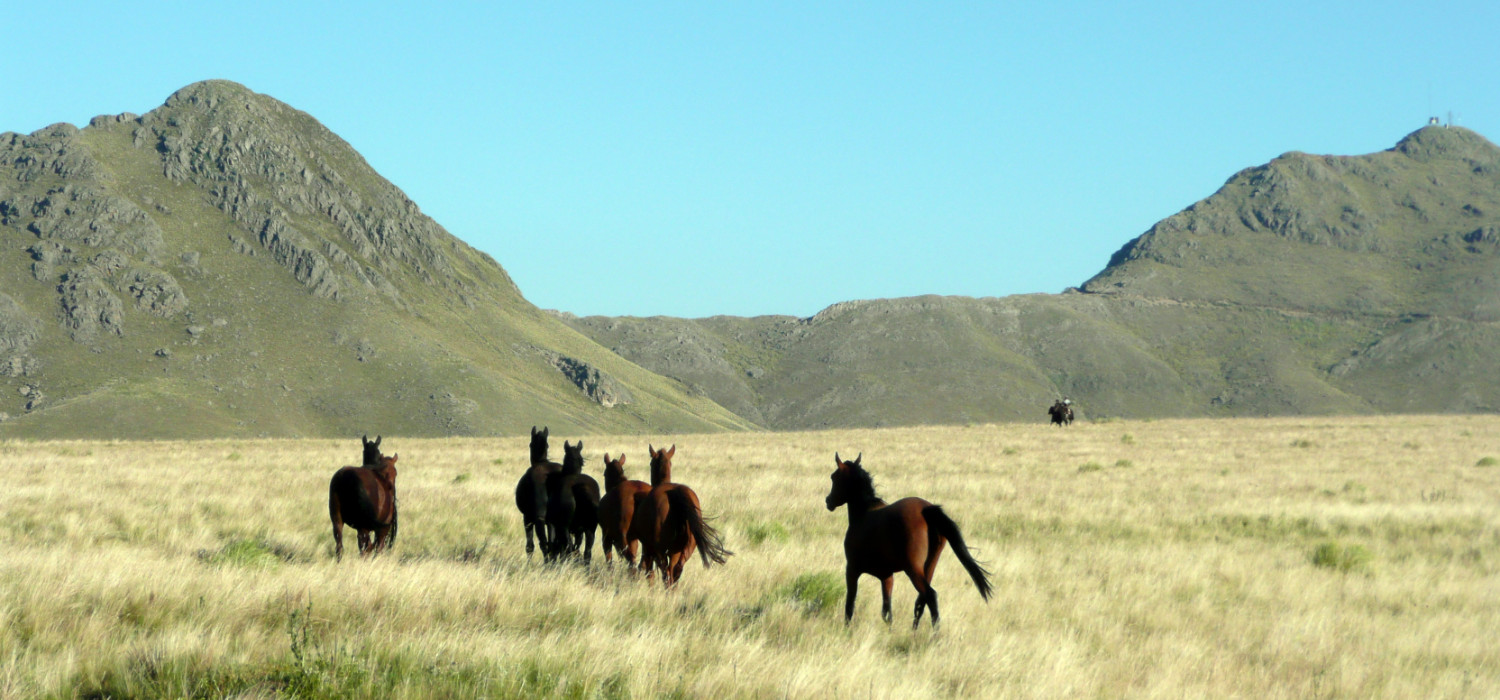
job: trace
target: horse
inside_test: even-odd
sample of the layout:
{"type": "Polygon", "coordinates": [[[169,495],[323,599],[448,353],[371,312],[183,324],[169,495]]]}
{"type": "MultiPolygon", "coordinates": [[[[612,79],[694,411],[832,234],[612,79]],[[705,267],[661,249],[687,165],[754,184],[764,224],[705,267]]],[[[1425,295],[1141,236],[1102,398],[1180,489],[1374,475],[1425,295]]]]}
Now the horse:
{"type": "Polygon", "coordinates": [[[1049,414],[1051,423],[1060,426],[1071,425],[1074,419],[1074,412],[1070,402],[1065,400],[1059,399],[1048,409],[1047,413],[1049,414]]]}
{"type": "Polygon", "coordinates": [[[362,466],[375,466],[379,464],[382,457],[379,447],[382,438],[378,435],[375,441],[369,441],[367,435],[363,435],[361,439],[362,443],[362,466]]]}
{"type": "Polygon", "coordinates": [[[723,564],[733,553],[724,547],[720,533],[703,519],[697,494],[688,486],[671,482],[671,460],[675,453],[675,446],[658,451],[648,444],[651,461],[652,490],[637,501],[628,536],[641,542],[642,548],[641,566],[650,577],[653,567],[661,569],[664,587],[671,587],[680,579],[684,565],[696,548],[706,568],[713,562],[723,564]]]}
{"type": "Polygon", "coordinates": [[[613,564],[613,551],[617,549],[630,566],[635,566],[639,542],[629,536],[637,499],[644,497],[652,488],[650,484],[637,480],[628,480],[624,471],[626,457],[622,452],[617,460],[611,460],[607,452],[604,456],[606,491],[599,505],[599,515],[603,554],[607,562],[613,564]]]}
{"type": "Polygon", "coordinates": [[[946,543],[951,543],[954,552],[974,582],[984,600],[988,601],[992,592],[987,570],[973,559],[957,526],[940,507],[920,498],[909,497],[887,504],[877,496],[871,476],[861,467],[862,453],[853,461],[843,461],[835,453],[836,470],[831,475],[832,487],[824,502],[830,512],[842,505],[848,505],[849,525],[844,542],[846,561],[846,581],[845,624],[852,620],[860,574],[868,574],[880,579],[882,586],[882,617],[889,624],[891,620],[891,597],[894,572],[904,572],[918,592],[912,629],[918,628],[925,608],[931,610],[931,624],[935,630],[940,624],[937,595],[931,584],[937,563],[946,543]]]}
{"type": "Polygon", "coordinates": [[[530,453],[530,465],[517,484],[515,491],[515,503],[523,518],[523,528],[526,538],[526,552],[529,558],[534,550],[533,534],[542,543],[544,554],[551,535],[547,526],[548,494],[546,486],[548,475],[560,471],[563,466],[548,460],[548,427],[538,431],[534,425],[531,430],[530,453]]]}
{"type": "Polygon", "coordinates": [[[397,501],[395,485],[397,454],[389,457],[379,456],[378,464],[357,467],[347,466],[338,470],[331,479],[329,490],[329,511],[334,536],[336,560],[341,562],[343,547],[343,528],[345,524],[355,529],[361,555],[374,555],[394,545],[397,533],[397,501]],[[374,543],[370,542],[370,532],[375,534],[374,543]]]}
{"type": "Polygon", "coordinates": [[[565,457],[560,471],[549,473],[546,478],[547,503],[546,522],[552,534],[552,540],[544,552],[551,559],[576,552],[582,544],[584,562],[589,564],[599,518],[600,493],[596,480],[582,472],[584,461],[582,454],[583,444],[581,440],[575,445],[564,442],[565,457]]]}

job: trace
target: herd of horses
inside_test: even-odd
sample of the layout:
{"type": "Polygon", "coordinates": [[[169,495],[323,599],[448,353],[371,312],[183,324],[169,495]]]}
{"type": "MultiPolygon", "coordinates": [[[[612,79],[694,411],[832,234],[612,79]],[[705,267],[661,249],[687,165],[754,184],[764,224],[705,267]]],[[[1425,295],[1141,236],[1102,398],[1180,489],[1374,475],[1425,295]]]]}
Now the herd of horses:
{"type": "MultiPolygon", "coordinates": [[[[698,495],[690,486],[673,481],[671,472],[675,446],[658,450],[650,444],[650,483],[626,478],[624,453],[612,460],[606,452],[602,495],[596,479],[584,473],[583,443],[565,443],[562,464],[549,461],[548,428],[531,429],[530,465],[515,487],[515,503],[522,516],[528,558],[539,543],[547,562],[557,562],[574,556],[589,564],[597,529],[605,559],[612,565],[615,552],[650,579],[658,569],[666,588],[680,580],[685,563],[697,552],[705,567],[725,563],[733,553],[725,547],[722,535],[704,518],[698,495]]],[[[830,512],[845,506],[850,522],[844,539],[846,590],[845,623],[852,619],[860,575],[872,575],[882,583],[882,619],[891,622],[891,597],[895,574],[904,574],[918,592],[912,628],[918,627],[925,611],[930,611],[932,627],[939,626],[938,596],[931,584],[940,555],[949,545],[986,602],[992,594],[988,571],[973,558],[956,523],[939,506],[912,496],[888,504],[877,495],[871,475],[861,466],[862,454],[847,462],[834,453],[835,466],[825,504],[830,512]]],[[[337,560],[343,558],[342,532],[345,524],[357,530],[360,555],[375,555],[393,546],[397,534],[396,455],[384,456],[379,449],[381,438],[362,437],[363,464],[340,468],[330,481],[329,504],[337,560]]]]}

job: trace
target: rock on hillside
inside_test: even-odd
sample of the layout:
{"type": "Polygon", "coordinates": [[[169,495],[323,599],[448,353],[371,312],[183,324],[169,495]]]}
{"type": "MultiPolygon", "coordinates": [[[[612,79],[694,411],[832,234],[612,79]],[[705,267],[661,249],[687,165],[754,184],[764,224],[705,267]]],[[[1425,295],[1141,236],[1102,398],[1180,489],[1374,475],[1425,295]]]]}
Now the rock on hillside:
{"type": "Polygon", "coordinates": [[[624,361],[526,302],[499,264],[446,232],[342,140],[306,114],[226,80],[188,85],[147,115],[100,116],[83,129],[60,123],[28,135],[0,133],[0,410],[0,435],[104,437],[194,437],[228,435],[491,434],[520,432],[537,423],[561,430],[673,431],[747,427],[748,423],[672,382],[624,361]]]}

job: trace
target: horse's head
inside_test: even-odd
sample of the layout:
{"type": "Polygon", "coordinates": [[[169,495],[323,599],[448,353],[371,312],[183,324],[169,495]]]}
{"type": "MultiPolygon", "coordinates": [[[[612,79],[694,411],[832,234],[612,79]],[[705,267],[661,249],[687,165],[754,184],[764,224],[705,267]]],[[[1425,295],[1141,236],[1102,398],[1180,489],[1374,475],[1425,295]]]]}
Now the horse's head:
{"type": "Polygon", "coordinates": [[[397,475],[396,463],[399,455],[393,455],[388,457],[380,457],[378,466],[373,468],[375,472],[393,488],[397,475]]]}
{"type": "Polygon", "coordinates": [[[836,468],[831,475],[831,489],[825,500],[826,507],[831,511],[854,500],[866,500],[874,498],[874,490],[871,478],[861,465],[862,452],[852,461],[844,461],[835,453],[836,468]]]}
{"type": "Polygon", "coordinates": [[[361,437],[363,454],[362,464],[366,466],[373,466],[379,463],[383,456],[380,451],[379,447],[382,437],[378,435],[375,441],[368,440],[367,434],[361,437]]]}
{"type": "Polygon", "coordinates": [[[548,461],[548,438],[549,428],[543,427],[539,432],[534,425],[531,430],[530,452],[532,464],[544,463],[548,461]]]}
{"type": "Polygon", "coordinates": [[[623,468],[626,460],[625,454],[621,453],[617,459],[611,460],[608,453],[605,453],[603,457],[604,463],[604,473],[606,489],[611,489],[616,485],[623,482],[627,479],[623,468]]]}
{"type": "Polygon", "coordinates": [[[575,445],[571,445],[565,440],[564,447],[563,473],[570,474],[578,474],[582,472],[584,462],[584,458],[582,454],[583,444],[581,440],[575,445]]]}
{"type": "Polygon", "coordinates": [[[651,482],[652,486],[671,482],[671,460],[675,453],[675,443],[668,449],[656,450],[648,443],[648,451],[651,456],[651,482]]]}

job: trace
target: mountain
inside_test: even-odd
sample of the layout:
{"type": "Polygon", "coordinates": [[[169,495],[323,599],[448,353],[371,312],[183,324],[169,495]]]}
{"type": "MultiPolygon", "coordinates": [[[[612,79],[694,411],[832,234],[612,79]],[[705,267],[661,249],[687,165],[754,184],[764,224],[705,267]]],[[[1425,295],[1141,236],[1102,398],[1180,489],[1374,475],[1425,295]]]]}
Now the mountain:
{"type": "Polygon", "coordinates": [[[1349,158],[1292,153],[1233,175],[1218,192],[1157,224],[1117,252],[1098,275],[1065,294],[998,298],[924,297],[839,303],[808,319],[784,317],[680,319],[559,316],[575,328],[637,364],[685,383],[749,420],[777,429],[1045,419],[1044,409],[1057,396],[1071,396],[1086,417],[1219,416],[1318,413],[1493,411],[1500,405],[1500,148],[1467,129],[1430,126],[1408,135],[1389,151],[1349,158]]]}
{"type": "Polygon", "coordinates": [[[229,81],[209,81],[185,87],[147,115],[98,116],[84,129],[60,123],[28,135],[0,133],[0,436],[165,438],[220,436],[479,435],[517,433],[545,423],[560,431],[651,432],[748,428],[751,424],[680,385],[626,361],[528,303],[498,263],[449,234],[340,139],[308,115],[229,81]]]}

